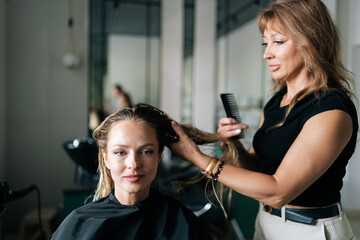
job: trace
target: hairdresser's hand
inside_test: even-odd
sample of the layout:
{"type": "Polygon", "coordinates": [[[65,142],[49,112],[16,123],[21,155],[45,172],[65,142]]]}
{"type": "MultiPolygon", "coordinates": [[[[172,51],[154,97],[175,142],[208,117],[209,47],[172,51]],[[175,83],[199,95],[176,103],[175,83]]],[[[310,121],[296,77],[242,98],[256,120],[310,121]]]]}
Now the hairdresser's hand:
{"type": "MultiPolygon", "coordinates": [[[[234,119],[232,118],[221,118],[218,125],[218,128],[217,132],[220,136],[221,137],[226,139],[230,139],[230,138],[240,134],[242,130],[247,129],[248,127],[248,125],[240,123],[236,123],[238,122],[234,119]]],[[[223,146],[226,144],[223,142],[222,141],[221,146],[223,146]]]]}
{"type": "Polygon", "coordinates": [[[203,155],[201,151],[200,151],[198,147],[192,139],[185,133],[181,127],[176,121],[172,121],[172,126],[174,130],[178,135],[179,137],[179,141],[175,143],[174,143],[169,146],[171,150],[175,155],[192,163],[195,164],[196,160],[203,155]]]}

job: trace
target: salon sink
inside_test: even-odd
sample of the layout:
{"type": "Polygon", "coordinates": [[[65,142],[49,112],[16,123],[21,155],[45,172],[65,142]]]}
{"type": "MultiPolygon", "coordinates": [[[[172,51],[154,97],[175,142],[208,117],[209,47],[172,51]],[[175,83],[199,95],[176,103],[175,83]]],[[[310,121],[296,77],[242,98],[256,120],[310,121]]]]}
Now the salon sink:
{"type": "Polygon", "coordinates": [[[68,141],[63,144],[63,146],[65,150],[72,160],[78,165],[91,174],[95,174],[97,172],[98,162],[98,151],[96,143],[94,139],[89,137],[85,138],[78,138],[72,141],[68,141]]]}

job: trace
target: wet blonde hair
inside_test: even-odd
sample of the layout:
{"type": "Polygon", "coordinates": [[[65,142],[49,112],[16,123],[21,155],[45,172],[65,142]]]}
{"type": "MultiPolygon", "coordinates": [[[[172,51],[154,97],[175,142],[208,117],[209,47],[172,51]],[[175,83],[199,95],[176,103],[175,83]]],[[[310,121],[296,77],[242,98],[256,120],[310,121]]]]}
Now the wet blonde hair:
{"type": "MultiPolygon", "coordinates": [[[[341,60],[341,45],[338,30],[334,23],[328,10],[322,1],[318,0],[286,0],[273,3],[258,16],[258,22],[259,30],[263,33],[268,28],[282,32],[291,38],[295,42],[298,49],[302,52],[310,81],[309,86],[297,93],[289,105],[285,116],[284,121],[292,108],[300,98],[308,94],[313,93],[318,97],[318,93],[333,90],[337,90],[345,92],[350,97],[355,97],[351,90],[354,85],[353,74],[346,69],[341,60]]],[[[286,82],[274,80],[274,90],[278,90],[286,86],[286,82]]]]}
{"type": "MultiPolygon", "coordinates": [[[[102,152],[107,150],[108,137],[113,125],[120,121],[129,120],[134,120],[143,122],[154,128],[156,132],[159,145],[159,152],[162,153],[164,147],[176,141],[174,129],[173,131],[171,124],[172,120],[166,113],[157,108],[147,104],[141,103],[136,105],[132,108],[126,108],[113,113],[106,118],[93,132],[93,137],[97,142],[99,151],[98,156],[98,164],[99,180],[93,199],[94,201],[98,199],[106,196],[113,190],[114,186],[110,171],[105,165],[104,158],[102,152]]],[[[227,146],[224,153],[221,158],[227,163],[231,164],[235,164],[238,155],[236,147],[231,141],[220,138],[217,134],[207,133],[189,125],[180,124],[186,134],[194,140],[198,145],[214,143],[221,141],[227,142],[227,146]]],[[[223,186],[221,186],[219,190],[222,195],[223,186]]]]}

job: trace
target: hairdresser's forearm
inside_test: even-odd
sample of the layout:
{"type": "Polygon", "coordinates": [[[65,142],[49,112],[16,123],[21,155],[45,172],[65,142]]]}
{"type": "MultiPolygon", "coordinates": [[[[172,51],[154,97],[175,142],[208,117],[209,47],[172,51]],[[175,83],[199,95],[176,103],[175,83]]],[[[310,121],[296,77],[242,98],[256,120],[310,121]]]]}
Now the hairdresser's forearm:
{"type": "MultiPolygon", "coordinates": [[[[222,169],[218,177],[218,181],[230,188],[242,194],[257,200],[274,207],[279,207],[285,205],[288,200],[285,196],[282,196],[283,191],[282,190],[281,184],[279,184],[274,176],[251,171],[238,167],[227,164],[225,164],[222,169]]],[[[188,160],[196,165],[201,169],[205,169],[211,160],[211,157],[203,154],[199,154],[195,157],[188,160]]],[[[213,170],[216,172],[217,168],[213,170]]]]}
{"type": "Polygon", "coordinates": [[[218,181],[237,192],[244,195],[264,203],[273,207],[279,208],[287,204],[289,200],[285,190],[281,183],[279,183],[275,176],[251,171],[241,168],[225,164],[222,169],[218,177],[218,181]]]}

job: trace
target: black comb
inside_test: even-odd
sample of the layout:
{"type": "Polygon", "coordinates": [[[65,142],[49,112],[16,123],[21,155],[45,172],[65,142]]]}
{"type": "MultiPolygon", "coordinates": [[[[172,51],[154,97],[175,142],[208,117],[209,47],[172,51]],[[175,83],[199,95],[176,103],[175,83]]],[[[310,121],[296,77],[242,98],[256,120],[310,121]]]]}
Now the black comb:
{"type": "MultiPolygon", "coordinates": [[[[220,95],[223,105],[225,109],[226,114],[228,118],[232,118],[236,119],[238,123],[242,123],[240,116],[239,110],[233,93],[222,93],[220,95]]],[[[244,138],[244,132],[243,128],[241,132],[238,136],[238,138],[244,138]]]]}

